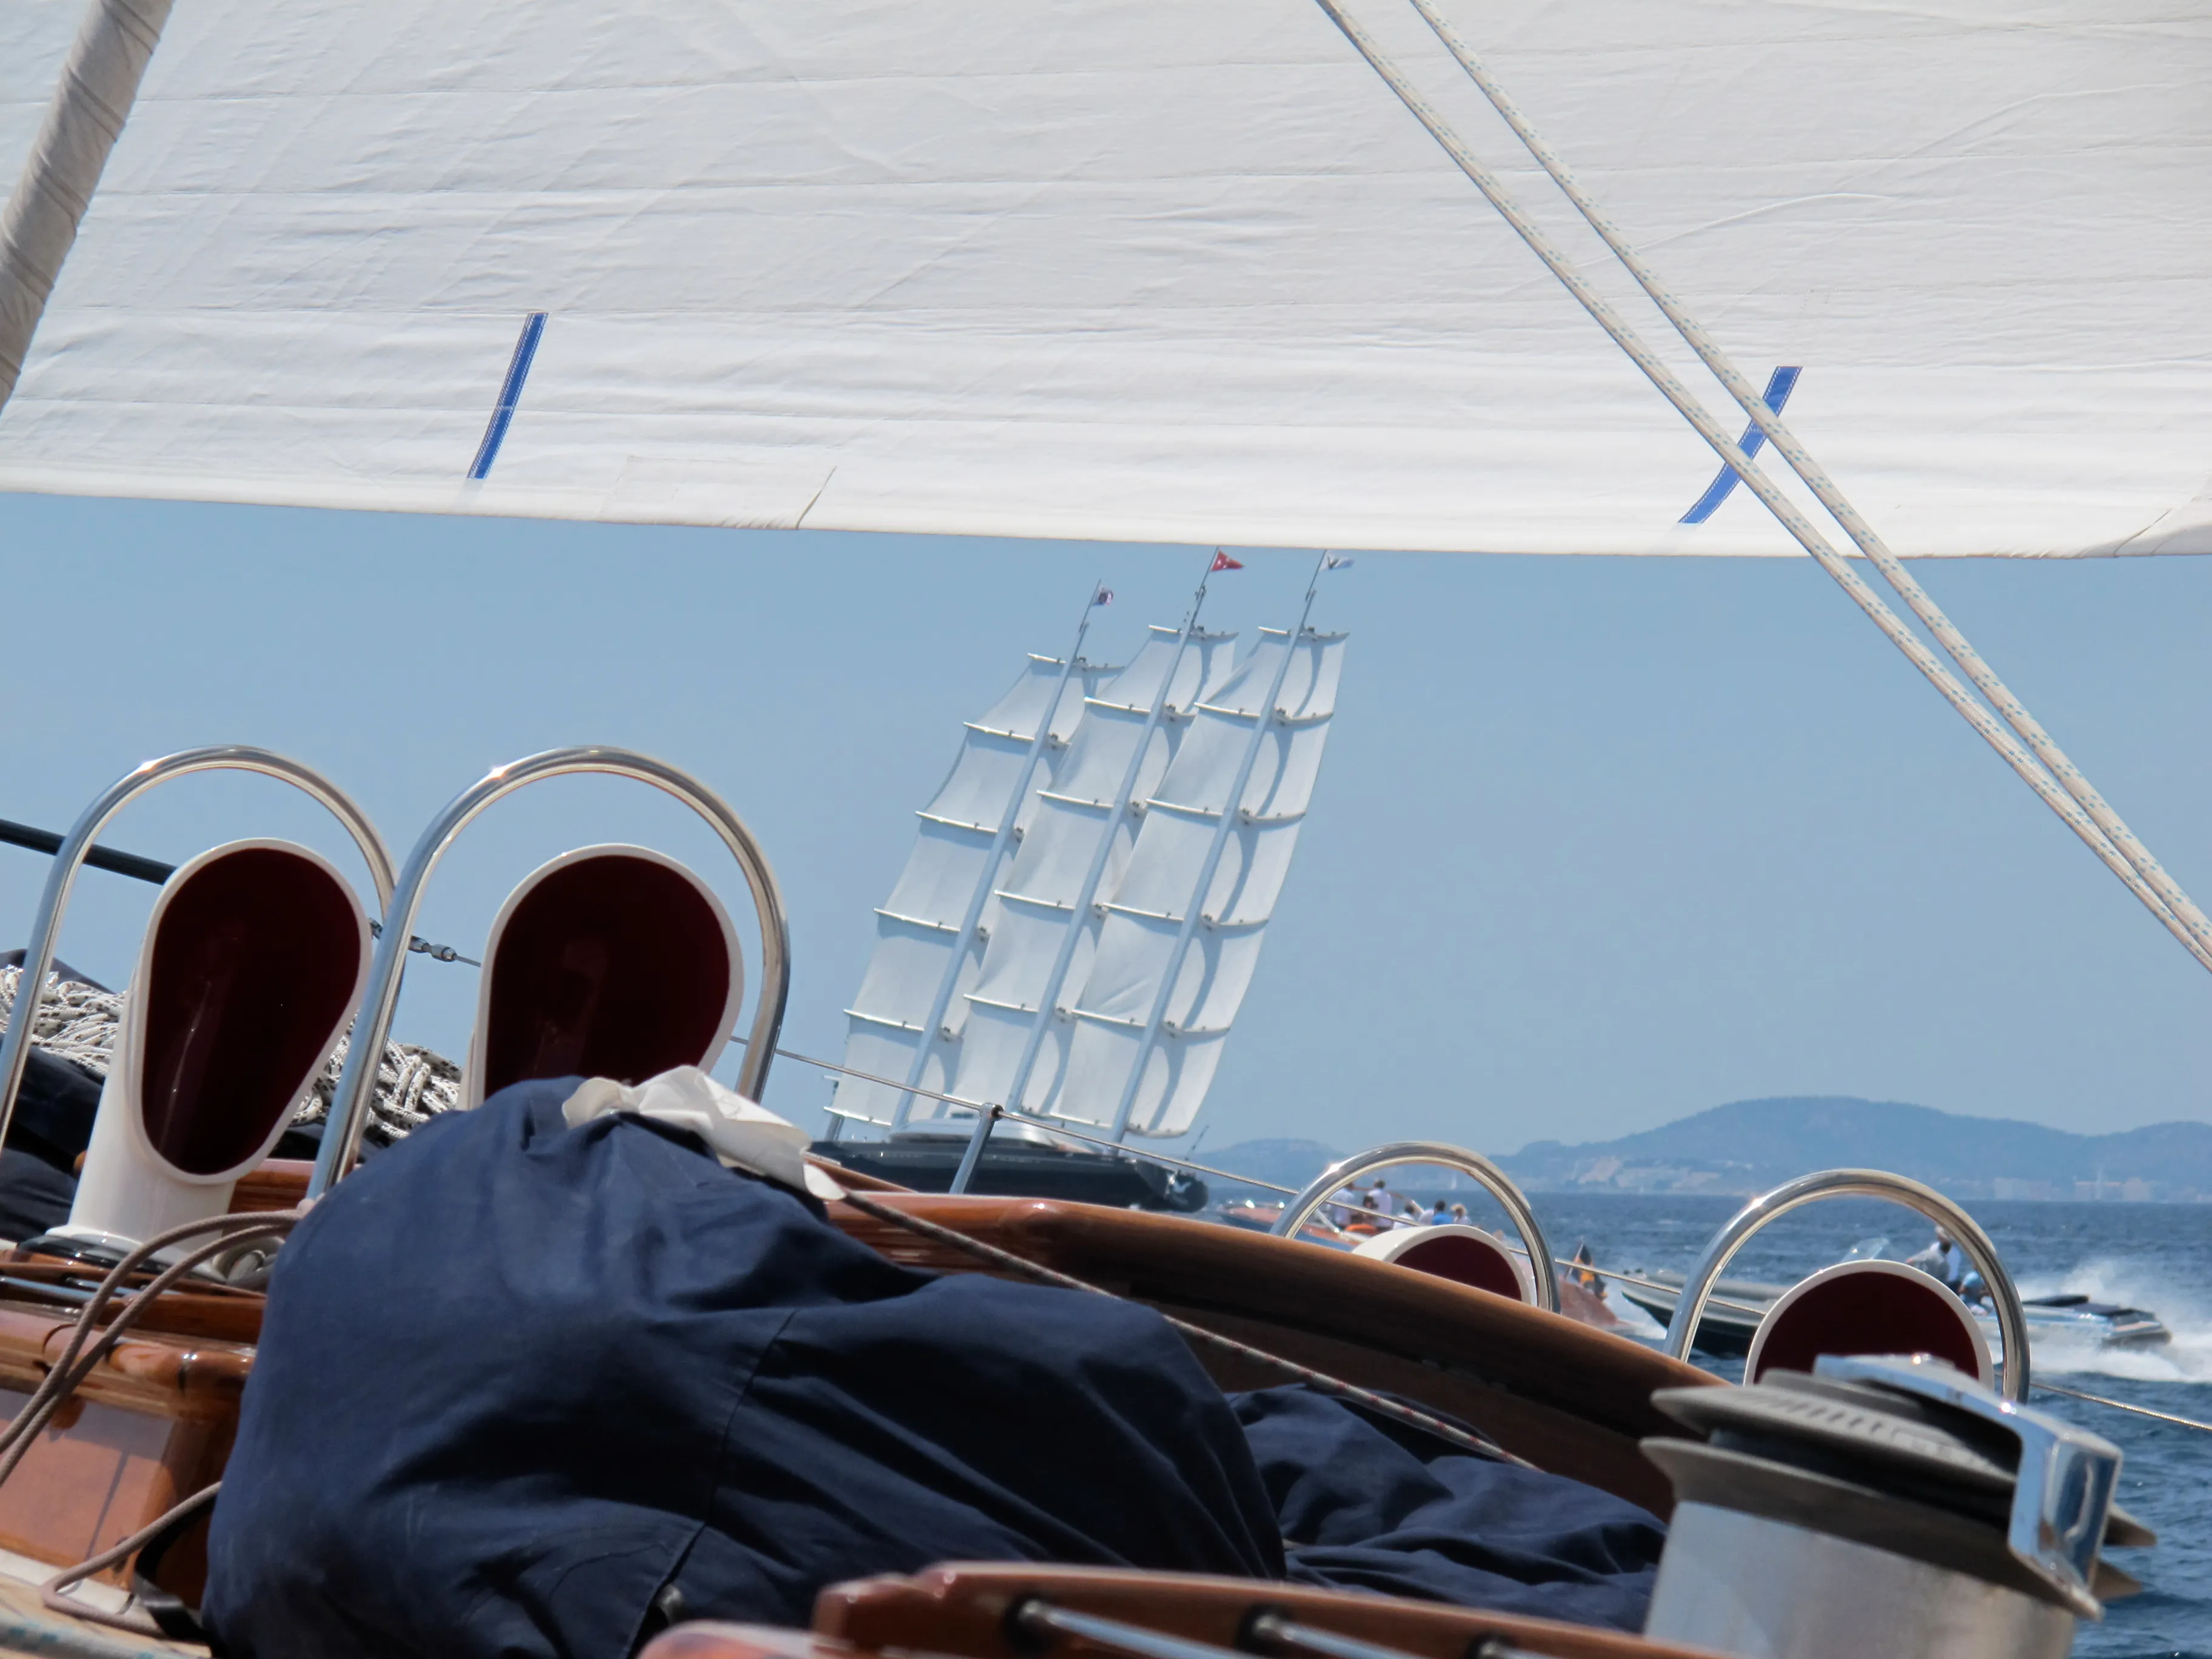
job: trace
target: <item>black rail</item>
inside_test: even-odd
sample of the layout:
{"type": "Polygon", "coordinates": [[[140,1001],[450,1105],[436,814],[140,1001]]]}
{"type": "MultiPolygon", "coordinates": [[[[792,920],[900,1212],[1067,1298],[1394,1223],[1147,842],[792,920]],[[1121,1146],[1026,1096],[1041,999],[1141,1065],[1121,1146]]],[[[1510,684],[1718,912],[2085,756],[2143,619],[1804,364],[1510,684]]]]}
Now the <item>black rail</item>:
{"type": "MultiPolygon", "coordinates": [[[[166,882],[177,867],[149,858],[95,845],[85,854],[85,864],[158,885],[166,882]]],[[[0,819],[0,842],[52,855],[59,852],[64,838],[61,835],[13,821],[0,819]]]]}
{"type": "MultiPolygon", "coordinates": [[[[117,851],[94,844],[83,858],[84,864],[158,885],[165,884],[178,866],[136,854],[117,851]]],[[[11,820],[0,819],[0,844],[11,844],[52,856],[61,851],[64,836],[11,820]]],[[[452,947],[410,936],[409,951],[429,956],[435,960],[482,966],[474,959],[464,957],[452,947]]],[[[380,936],[380,923],[371,922],[372,932],[380,936]]]]}

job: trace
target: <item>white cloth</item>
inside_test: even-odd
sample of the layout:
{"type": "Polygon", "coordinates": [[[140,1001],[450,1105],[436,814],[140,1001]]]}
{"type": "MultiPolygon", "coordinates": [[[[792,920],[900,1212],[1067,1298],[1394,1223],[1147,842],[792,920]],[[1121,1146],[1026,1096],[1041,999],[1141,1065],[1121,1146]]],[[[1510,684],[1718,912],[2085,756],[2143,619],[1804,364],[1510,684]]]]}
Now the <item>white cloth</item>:
{"type": "Polygon", "coordinates": [[[563,1119],[573,1128],[611,1113],[629,1113],[671,1124],[696,1135],[726,1166],[745,1170],[825,1200],[842,1198],[845,1192],[822,1168],[806,1160],[807,1133],[783,1118],[721,1085],[696,1066],[680,1066],[630,1087],[601,1076],[587,1079],[563,1103],[563,1119]]]}

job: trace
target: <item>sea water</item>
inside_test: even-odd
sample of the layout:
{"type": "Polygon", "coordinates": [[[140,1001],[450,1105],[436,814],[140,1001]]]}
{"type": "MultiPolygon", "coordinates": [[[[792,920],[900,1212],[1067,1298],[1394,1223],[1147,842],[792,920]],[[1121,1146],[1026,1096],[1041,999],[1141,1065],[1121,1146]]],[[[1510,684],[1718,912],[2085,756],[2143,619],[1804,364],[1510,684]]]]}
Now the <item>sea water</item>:
{"type": "MultiPolygon", "coordinates": [[[[2110,1351],[2039,1343],[2032,1353],[2033,1376],[2171,1414],[2212,1423],[2212,1205],[1987,1202],[1966,1205],[1992,1239],[2026,1295],[2071,1291],[2155,1312],[2174,1334],[2172,1345],[2151,1350],[2110,1351]]],[[[2083,1626],[2074,1651],[2086,1659],[2212,1659],[2212,1435],[2039,1391],[2033,1404],[2100,1434],[2124,1451],[2118,1502],[2160,1534],[2154,1548],[2114,1553],[2114,1564],[2144,1582],[2143,1594],[2112,1603],[2103,1624],[2083,1626]]],[[[1562,1258],[1586,1242],[1601,1267],[1688,1270],[1741,1200],[1692,1196],[1532,1194],[1532,1200],[1553,1250],[1562,1258]]],[[[1869,1236],[1889,1236],[1894,1255],[1909,1255],[1930,1241],[1928,1224],[1895,1206],[1850,1200],[1817,1205],[1788,1216],[1753,1238],[1729,1269],[1729,1276],[1789,1282],[1841,1256],[1869,1236]]],[[[1613,1292],[1610,1300],[1624,1318],[1654,1333],[1653,1322],[1613,1292]]],[[[1723,1375],[1740,1375],[1741,1361],[1712,1364],[1723,1375]]]]}

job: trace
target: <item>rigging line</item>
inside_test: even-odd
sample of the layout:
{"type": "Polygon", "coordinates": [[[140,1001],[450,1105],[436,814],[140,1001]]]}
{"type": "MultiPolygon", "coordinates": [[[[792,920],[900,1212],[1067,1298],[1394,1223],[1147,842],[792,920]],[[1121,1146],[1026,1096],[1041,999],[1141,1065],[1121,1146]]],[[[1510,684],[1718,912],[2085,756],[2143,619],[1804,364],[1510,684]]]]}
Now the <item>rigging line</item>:
{"type": "Polygon", "coordinates": [[[1041,758],[1051,739],[1052,729],[1069,680],[1079,671],[1081,649],[1103,585],[1102,579],[1091,586],[1076,635],[1051,694],[1039,716],[1037,728],[1001,813],[957,934],[952,945],[909,1069],[904,1089],[893,1109],[890,1128],[902,1127],[911,1111],[915,1089],[939,1038],[946,1012],[992,890],[997,886],[1000,866],[1041,758]]]}
{"type": "Polygon", "coordinates": [[[1740,405],[1752,422],[1957,664],[2148,885],[2200,942],[2212,943],[2212,919],[2206,916],[1966,638],[1782,421],[1779,398],[1771,404],[1632,246],[1620,229],[1526,117],[1431,0],[1409,2],[1558,187],[1740,405]]]}
{"type": "MultiPolygon", "coordinates": [[[[68,1593],[84,1580],[115,1566],[144,1549],[169,1528],[217,1498],[222,1482],[216,1480],[188,1497],[125,1538],[74,1566],[59,1570],[40,1586],[40,1602],[47,1610],[162,1641],[169,1636],[149,1616],[125,1611],[110,1613],[68,1593]]],[[[102,1644],[99,1652],[150,1656],[169,1650],[112,1648],[102,1644]]]]}
{"type": "MultiPolygon", "coordinates": [[[[1259,754],[1280,712],[1278,701],[1309,621],[1322,572],[1329,556],[1325,551],[1316,562],[1297,624],[1290,632],[1237,771],[1225,794],[1221,814],[1185,908],[1180,928],[1165,964],[1138,1047],[1115,1109],[1113,1133],[1117,1143],[1127,1135],[1150,1057],[1157,1047],[1167,1010],[1230,836],[1237,826],[1237,817],[1259,754]]],[[[1164,1087],[1160,1109],[1164,1115],[1175,1094],[1173,1074],[1164,1087]]]]}
{"type": "MultiPolygon", "coordinates": [[[[1718,422],[1519,205],[1517,202],[1338,0],[1315,0],[1368,64],[1528,246],[1723,460],[1735,471],[1771,514],[1966,720],[2208,970],[2212,970],[2212,946],[2173,911],[2097,824],[1865,582],[1811,522],[1746,455],[1718,422]]],[[[1777,450],[1795,442],[1785,435],[1777,450]]]]}
{"type": "Polygon", "coordinates": [[[2051,1384],[2039,1379],[2033,1382],[2032,1386],[2038,1390],[2054,1394],[2197,1431],[2212,1433],[2212,1424],[2160,1412],[2099,1395],[2051,1384]]]}
{"type": "MultiPolygon", "coordinates": [[[[1188,1340],[1291,1376],[1325,1395],[1344,1399],[1428,1433],[1484,1458],[1527,1468],[1534,1467],[1487,1438],[1442,1418],[1163,1312],[1158,1316],[1188,1340]]],[[[848,1191],[841,1201],[877,1219],[963,1252],[1002,1269],[1058,1288],[1096,1295],[1119,1302],[1131,1300],[1100,1286],[856,1192],[848,1191]]]]}

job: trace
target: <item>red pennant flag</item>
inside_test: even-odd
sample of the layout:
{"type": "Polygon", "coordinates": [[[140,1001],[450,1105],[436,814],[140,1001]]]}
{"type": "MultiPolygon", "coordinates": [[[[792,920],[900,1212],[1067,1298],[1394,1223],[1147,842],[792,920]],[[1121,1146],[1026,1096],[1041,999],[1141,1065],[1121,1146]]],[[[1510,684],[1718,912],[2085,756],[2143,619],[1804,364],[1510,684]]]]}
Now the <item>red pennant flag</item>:
{"type": "Polygon", "coordinates": [[[1228,570],[1239,570],[1245,568],[1242,562],[1228,556],[1225,552],[1218,550],[1215,557],[1210,568],[1210,573],[1228,570]]]}

